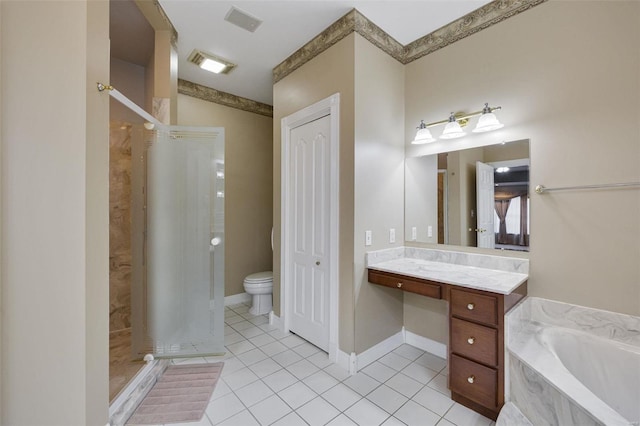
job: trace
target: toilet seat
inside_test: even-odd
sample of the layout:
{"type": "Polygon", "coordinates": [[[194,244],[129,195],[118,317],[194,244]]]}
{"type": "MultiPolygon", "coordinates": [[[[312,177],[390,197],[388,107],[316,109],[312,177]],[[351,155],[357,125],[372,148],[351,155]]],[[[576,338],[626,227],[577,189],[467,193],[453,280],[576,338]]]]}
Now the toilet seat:
{"type": "Polygon", "coordinates": [[[244,281],[245,283],[252,284],[264,283],[273,281],[273,272],[271,271],[262,271],[264,272],[260,272],[252,274],[246,277],[244,281]]]}

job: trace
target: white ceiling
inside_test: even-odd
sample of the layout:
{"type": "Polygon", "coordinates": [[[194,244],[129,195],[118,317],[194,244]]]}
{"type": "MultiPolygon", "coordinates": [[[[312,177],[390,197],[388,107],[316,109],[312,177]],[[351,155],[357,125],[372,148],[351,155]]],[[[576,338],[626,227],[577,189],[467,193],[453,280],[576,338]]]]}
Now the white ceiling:
{"type": "Polygon", "coordinates": [[[354,8],[380,27],[399,42],[405,45],[490,2],[485,0],[424,0],[418,1],[392,0],[382,1],[362,0],[358,1],[340,0],[293,0],[283,1],[261,0],[257,1],[179,0],[159,0],[178,33],[179,78],[268,104],[272,104],[272,69],[335,21],[354,8]],[[214,54],[237,64],[236,68],[228,75],[214,75],[186,61],[193,48],[214,54]],[[262,20],[261,25],[253,34],[223,20],[232,5],[262,20]]]}

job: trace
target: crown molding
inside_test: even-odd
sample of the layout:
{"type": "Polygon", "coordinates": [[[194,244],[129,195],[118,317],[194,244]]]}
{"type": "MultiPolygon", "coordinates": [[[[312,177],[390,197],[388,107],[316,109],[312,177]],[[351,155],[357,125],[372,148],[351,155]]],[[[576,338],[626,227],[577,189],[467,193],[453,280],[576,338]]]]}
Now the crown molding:
{"type": "Polygon", "coordinates": [[[398,61],[403,63],[404,56],[404,46],[355,9],[353,10],[355,17],[355,27],[354,31],[374,45],[398,61]]]}
{"type": "Polygon", "coordinates": [[[483,6],[429,34],[414,41],[405,46],[403,63],[407,64],[462,39],[467,37],[545,2],[548,0],[495,0],[483,6]]]}
{"type": "Polygon", "coordinates": [[[346,37],[350,34],[355,31],[356,23],[355,25],[357,10],[353,9],[336,21],[323,31],[312,39],[273,69],[274,84],[279,81],[300,67],[346,37]]]}
{"type": "Polygon", "coordinates": [[[353,9],[307,43],[273,69],[273,76],[274,84],[317,56],[353,32],[357,33],[395,59],[403,64],[407,64],[440,49],[547,1],[548,0],[495,0],[450,23],[431,33],[404,46],[355,9],[353,9]]]}
{"type": "Polygon", "coordinates": [[[237,109],[269,117],[273,117],[273,106],[262,103],[246,98],[238,96],[201,85],[186,80],[178,79],[178,93],[214,103],[237,109]]]}

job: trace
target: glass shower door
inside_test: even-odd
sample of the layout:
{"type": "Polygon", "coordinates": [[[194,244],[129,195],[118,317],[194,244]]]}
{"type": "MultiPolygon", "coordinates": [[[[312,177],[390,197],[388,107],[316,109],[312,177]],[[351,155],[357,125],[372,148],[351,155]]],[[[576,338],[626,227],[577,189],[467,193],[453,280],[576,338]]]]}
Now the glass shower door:
{"type": "Polygon", "coordinates": [[[150,352],[158,357],[199,356],[224,353],[224,128],[200,128],[171,126],[145,133],[145,143],[141,150],[141,170],[143,222],[142,275],[132,285],[140,287],[131,295],[139,300],[132,300],[133,328],[132,350],[138,357],[150,352]]]}

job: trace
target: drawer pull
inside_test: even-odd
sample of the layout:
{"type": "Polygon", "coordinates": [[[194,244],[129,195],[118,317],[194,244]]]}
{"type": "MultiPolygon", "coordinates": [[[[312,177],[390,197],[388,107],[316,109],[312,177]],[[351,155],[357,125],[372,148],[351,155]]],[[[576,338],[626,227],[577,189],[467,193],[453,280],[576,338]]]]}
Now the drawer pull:
{"type": "Polygon", "coordinates": [[[473,303],[468,303],[467,305],[467,309],[470,310],[474,310],[475,306],[475,304],[473,303]]]}
{"type": "Polygon", "coordinates": [[[400,288],[402,287],[402,283],[400,281],[398,284],[397,282],[397,287],[400,288]]]}
{"type": "Polygon", "coordinates": [[[468,383],[473,384],[475,381],[475,377],[476,376],[472,375],[467,378],[468,383]]]}
{"type": "Polygon", "coordinates": [[[467,340],[468,344],[473,345],[475,342],[475,337],[469,337],[467,340]]]}

